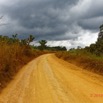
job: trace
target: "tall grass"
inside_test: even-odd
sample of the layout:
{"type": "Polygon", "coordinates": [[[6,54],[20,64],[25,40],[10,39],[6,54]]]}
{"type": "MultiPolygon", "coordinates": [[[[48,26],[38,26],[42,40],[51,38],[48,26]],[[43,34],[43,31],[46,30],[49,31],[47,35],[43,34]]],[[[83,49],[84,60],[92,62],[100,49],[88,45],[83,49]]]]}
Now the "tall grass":
{"type": "Polygon", "coordinates": [[[26,45],[22,45],[19,40],[19,42],[17,42],[9,43],[7,38],[7,40],[2,40],[1,38],[0,43],[0,92],[10,81],[11,80],[12,80],[15,75],[20,69],[20,68],[34,58],[35,58],[40,55],[43,54],[45,53],[43,52],[36,50],[31,49],[30,46],[26,45]]]}
{"type": "Polygon", "coordinates": [[[87,50],[72,50],[74,51],[62,52],[58,52],[56,53],[57,57],[61,58],[69,62],[77,65],[78,66],[82,67],[84,69],[97,73],[103,75],[103,56],[99,56],[92,54],[91,53],[86,51],[87,50]]]}

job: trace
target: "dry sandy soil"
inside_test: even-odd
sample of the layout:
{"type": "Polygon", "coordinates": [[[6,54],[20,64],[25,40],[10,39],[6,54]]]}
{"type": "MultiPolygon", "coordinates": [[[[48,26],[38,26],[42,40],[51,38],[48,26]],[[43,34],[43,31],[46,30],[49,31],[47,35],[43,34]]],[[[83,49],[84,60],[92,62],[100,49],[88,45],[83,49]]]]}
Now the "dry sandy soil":
{"type": "Polygon", "coordinates": [[[103,103],[103,77],[93,73],[87,71],[72,64],[66,62],[62,60],[57,58],[54,54],[47,54],[41,56],[27,64],[25,67],[23,67],[11,82],[2,92],[0,95],[0,103],[103,103]]]}

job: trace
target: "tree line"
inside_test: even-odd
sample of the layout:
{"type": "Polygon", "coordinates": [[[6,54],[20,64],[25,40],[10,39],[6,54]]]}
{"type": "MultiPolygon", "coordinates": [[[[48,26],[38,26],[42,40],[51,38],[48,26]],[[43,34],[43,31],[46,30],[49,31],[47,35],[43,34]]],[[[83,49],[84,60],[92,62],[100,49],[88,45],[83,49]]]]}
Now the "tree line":
{"type": "Polygon", "coordinates": [[[13,34],[12,37],[11,37],[0,35],[0,41],[2,42],[6,41],[5,42],[9,44],[17,43],[22,46],[26,46],[27,48],[31,48],[30,47],[34,49],[42,50],[46,50],[57,51],[67,51],[66,47],[62,46],[64,47],[60,46],[50,47],[45,44],[47,44],[47,40],[42,40],[38,41],[40,45],[39,46],[31,45],[29,44],[34,41],[35,37],[34,36],[30,34],[28,37],[28,38],[23,39],[19,39],[18,36],[18,34],[13,34]]]}
{"type": "Polygon", "coordinates": [[[99,38],[98,36],[97,42],[95,44],[91,44],[89,47],[85,47],[85,51],[86,50],[91,53],[96,55],[99,56],[103,55],[103,38],[99,38]]]}

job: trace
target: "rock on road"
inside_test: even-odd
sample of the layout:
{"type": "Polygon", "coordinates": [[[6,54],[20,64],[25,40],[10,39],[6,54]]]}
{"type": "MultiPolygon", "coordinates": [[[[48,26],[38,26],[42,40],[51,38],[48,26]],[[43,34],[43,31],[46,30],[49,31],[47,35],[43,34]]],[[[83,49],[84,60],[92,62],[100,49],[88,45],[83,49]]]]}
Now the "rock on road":
{"type": "Polygon", "coordinates": [[[11,82],[3,91],[0,95],[0,103],[103,103],[103,77],[93,73],[89,72],[78,67],[72,64],[66,62],[58,58],[53,54],[47,54],[39,57],[32,61],[22,68],[11,82]]]}

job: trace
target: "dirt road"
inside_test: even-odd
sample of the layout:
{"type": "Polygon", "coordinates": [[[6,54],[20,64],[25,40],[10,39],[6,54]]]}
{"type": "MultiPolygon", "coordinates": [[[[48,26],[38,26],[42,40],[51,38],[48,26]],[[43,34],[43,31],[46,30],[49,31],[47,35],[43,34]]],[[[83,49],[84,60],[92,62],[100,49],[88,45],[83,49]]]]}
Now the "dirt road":
{"type": "Polygon", "coordinates": [[[103,77],[100,76],[81,69],[74,65],[68,63],[62,60],[58,59],[55,55],[51,54],[48,54],[41,56],[27,64],[17,75],[12,81],[3,91],[0,96],[0,103],[103,103],[103,77]]]}

